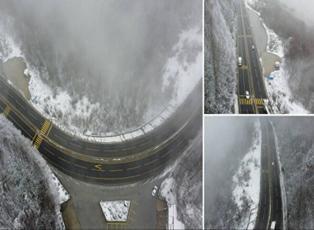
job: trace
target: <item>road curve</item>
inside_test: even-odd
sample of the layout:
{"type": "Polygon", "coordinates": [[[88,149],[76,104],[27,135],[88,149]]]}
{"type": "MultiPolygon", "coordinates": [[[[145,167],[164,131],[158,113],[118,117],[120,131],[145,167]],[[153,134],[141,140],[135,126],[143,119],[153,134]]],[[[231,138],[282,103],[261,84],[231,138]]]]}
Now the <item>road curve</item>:
{"type": "Polygon", "coordinates": [[[66,133],[60,129],[50,121],[46,119],[13,87],[5,80],[3,76],[0,76],[0,113],[2,113],[21,131],[23,135],[32,140],[34,146],[50,164],[65,173],[79,179],[91,182],[112,184],[127,183],[145,179],[156,174],[166,167],[169,162],[177,157],[189,146],[189,141],[195,137],[199,131],[202,123],[201,96],[201,82],[197,85],[181,106],[162,124],[146,134],[133,139],[118,143],[95,143],[72,136],[66,133]]]}

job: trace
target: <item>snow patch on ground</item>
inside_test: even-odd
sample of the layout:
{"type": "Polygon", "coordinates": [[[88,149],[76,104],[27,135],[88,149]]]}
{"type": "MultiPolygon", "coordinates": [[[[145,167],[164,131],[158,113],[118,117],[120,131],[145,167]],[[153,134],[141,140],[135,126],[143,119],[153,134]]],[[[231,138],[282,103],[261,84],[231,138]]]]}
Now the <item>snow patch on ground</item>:
{"type": "Polygon", "coordinates": [[[131,202],[127,200],[121,200],[117,201],[100,201],[100,205],[103,213],[106,219],[106,221],[111,222],[126,222],[128,218],[128,214],[131,202]]]}
{"type": "Polygon", "coordinates": [[[256,131],[256,136],[251,148],[241,161],[240,166],[237,172],[233,178],[233,183],[235,187],[233,191],[233,196],[234,200],[238,207],[238,208],[242,214],[244,212],[239,228],[242,229],[253,229],[256,221],[258,208],[260,188],[260,176],[261,154],[261,136],[260,123],[258,122],[255,129],[256,131]],[[248,210],[245,209],[248,208],[248,210]]]}
{"type": "Polygon", "coordinates": [[[266,31],[267,35],[267,52],[272,53],[282,58],[284,57],[284,50],[282,41],[274,31],[267,27],[265,23],[264,22],[262,23],[266,31]]]}
{"type": "Polygon", "coordinates": [[[269,104],[271,108],[273,113],[278,113],[301,114],[309,114],[309,110],[308,112],[301,103],[294,99],[288,84],[288,73],[285,71],[284,62],[281,69],[273,72],[271,74],[268,78],[265,78],[265,85],[268,93],[269,99],[269,104]]]}
{"type": "Polygon", "coordinates": [[[185,229],[185,228],[184,224],[180,221],[178,220],[176,204],[176,197],[175,190],[176,182],[174,178],[173,177],[169,177],[163,181],[160,187],[160,195],[166,200],[168,207],[168,229],[185,229]]]}
{"type": "Polygon", "coordinates": [[[175,94],[176,104],[181,104],[201,79],[202,75],[202,62],[203,58],[202,51],[202,34],[200,28],[194,28],[185,31],[180,34],[178,43],[172,48],[175,53],[173,57],[169,58],[165,66],[163,76],[163,91],[170,86],[171,82],[175,82],[175,94]]]}

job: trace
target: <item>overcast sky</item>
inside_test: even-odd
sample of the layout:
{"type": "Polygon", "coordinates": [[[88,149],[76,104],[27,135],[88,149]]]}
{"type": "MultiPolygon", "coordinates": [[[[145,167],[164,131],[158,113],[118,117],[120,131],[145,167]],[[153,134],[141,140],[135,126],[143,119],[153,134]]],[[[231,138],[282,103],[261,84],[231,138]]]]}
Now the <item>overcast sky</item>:
{"type": "Polygon", "coordinates": [[[308,24],[314,26],[314,1],[312,0],[278,0],[288,6],[290,8],[294,9],[295,12],[297,16],[308,24]]]}

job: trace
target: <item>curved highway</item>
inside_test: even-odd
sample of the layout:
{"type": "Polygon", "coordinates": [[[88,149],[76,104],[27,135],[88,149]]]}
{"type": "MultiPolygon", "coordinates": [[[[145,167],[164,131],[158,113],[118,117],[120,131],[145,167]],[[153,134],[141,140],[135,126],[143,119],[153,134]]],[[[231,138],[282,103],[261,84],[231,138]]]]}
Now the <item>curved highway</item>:
{"type": "Polygon", "coordinates": [[[97,143],[87,141],[70,135],[64,132],[44,117],[15,89],[1,75],[0,80],[0,113],[2,113],[21,131],[23,135],[32,140],[33,144],[49,163],[61,171],[76,178],[91,182],[112,184],[121,183],[126,183],[144,179],[156,174],[166,167],[168,162],[174,159],[186,149],[189,145],[189,141],[194,138],[201,127],[202,122],[201,97],[201,81],[195,88],[183,103],[170,118],[166,119],[163,124],[144,135],[119,143],[97,143]]]}

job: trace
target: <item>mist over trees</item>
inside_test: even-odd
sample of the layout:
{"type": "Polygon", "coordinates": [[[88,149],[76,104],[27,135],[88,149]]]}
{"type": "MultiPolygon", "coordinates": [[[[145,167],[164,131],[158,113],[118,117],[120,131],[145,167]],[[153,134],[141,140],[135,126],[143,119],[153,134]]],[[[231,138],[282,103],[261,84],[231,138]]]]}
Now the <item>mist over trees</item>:
{"type": "Polygon", "coordinates": [[[240,162],[251,146],[255,130],[254,127],[255,118],[249,118],[225,117],[215,118],[211,117],[205,119],[204,128],[205,126],[205,134],[204,139],[205,143],[205,155],[204,159],[205,163],[204,183],[205,203],[205,213],[204,220],[206,228],[217,229],[233,229],[238,227],[239,222],[241,222],[241,213],[233,198],[232,192],[233,190],[233,177],[240,166],[240,162]]]}
{"type": "MultiPolygon", "coordinates": [[[[17,0],[5,0],[0,2],[0,21],[21,47],[24,56],[33,69],[39,71],[38,75],[53,91],[52,98],[64,91],[70,95],[73,109],[85,95],[91,104],[99,103],[101,107],[85,120],[74,117],[72,123],[84,131],[93,130],[96,134],[110,132],[121,132],[128,129],[140,126],[150,114],[157,114],[175,96],[174,81],[165,92],[163,88],[163,76],[168,59],[175,55],[174,46],[178,43],[180,35],[187,30],[202,28],[202,0],[158,0],[116,0],[98,1],[72,0],[64,1],[46,0],[42,1],[30,0],[21,1],[17,0]]],[[[58,120],[62,120],[63,114],[59,111],[55,112],[47,109],[51,116],[58,120]]],[[[65,116],[64,120],[71,120],[65,116]]],[[[36,104],[36,98],[32,101],[36,104]]]]}

